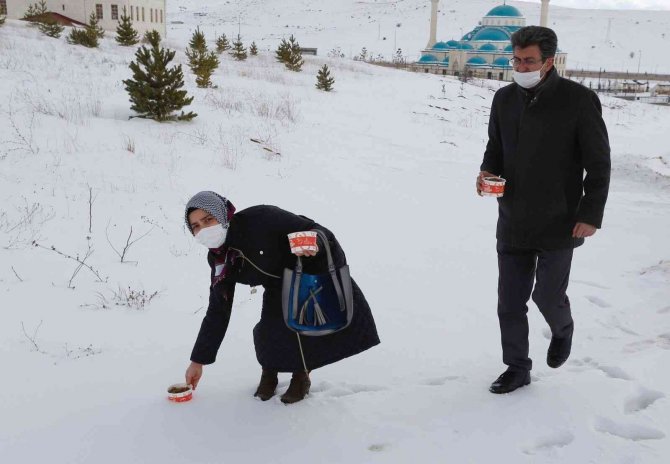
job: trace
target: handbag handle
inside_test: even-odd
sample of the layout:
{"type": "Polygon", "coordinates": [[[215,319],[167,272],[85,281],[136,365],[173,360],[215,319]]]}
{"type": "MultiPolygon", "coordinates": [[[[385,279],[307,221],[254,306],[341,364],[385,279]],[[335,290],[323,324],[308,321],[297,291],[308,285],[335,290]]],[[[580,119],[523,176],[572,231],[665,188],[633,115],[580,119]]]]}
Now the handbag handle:
{"type": "MultiPolygon", "coordinates": [[[[338,299],[340,307],[340,311],[346,311],[346,305],[342,289],[339,281],[337,277],[337,273],[332,256],[328,238],[324,232],[318,229],[312,229],[322,240],[327,255],[328,271],[331,276],[338,299]]],[[[297,255],[296,272],[301,276],[303,267],[302,264],[301,257],[297,255]]]]}

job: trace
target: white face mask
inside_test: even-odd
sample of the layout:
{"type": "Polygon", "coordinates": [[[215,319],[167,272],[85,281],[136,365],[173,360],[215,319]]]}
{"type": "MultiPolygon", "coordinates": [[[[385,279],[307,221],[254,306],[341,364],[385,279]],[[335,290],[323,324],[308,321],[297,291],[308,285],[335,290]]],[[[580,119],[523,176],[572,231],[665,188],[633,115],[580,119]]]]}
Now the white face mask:
{"type": "Polygon", "coordinates": [[[220,224],[219,224],[201,229],[194,237],[197,242],[210,249],[215,249],[221,247],[225,242],[227,234],[227,228],[225,228],[220,224]]]}
{"type": "Polygon", "coordinates": [[[515,70],[513,73],[513,78],[516,83],[520,86],[526,89],[529,89],[534,87],[540,83],[542,79],[542,75],[541,72],[544,67],[544,63],[543,66],[539,70],[530,72],[524,72],[522,73],[515,70]]]}

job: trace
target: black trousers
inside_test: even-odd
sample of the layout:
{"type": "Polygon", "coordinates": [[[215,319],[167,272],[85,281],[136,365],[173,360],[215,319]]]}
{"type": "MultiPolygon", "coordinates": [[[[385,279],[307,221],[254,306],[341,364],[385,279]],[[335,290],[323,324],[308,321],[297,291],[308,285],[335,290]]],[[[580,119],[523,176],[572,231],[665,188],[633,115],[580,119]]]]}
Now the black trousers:
{"type": "Polygon", "coordinates": [[[566,293],[568,285],[573,253],[573,248],[546,251],[513,247],[498,241],[497,246],[499,271],[498,292],[498,315],[501,333],[501,339],[504,364],[513,369],[528,370],[532,369],[532,362],[529,356],[527,305],[531,295],[549,326],[553,337],[561,338],[569,333],[573,324],[569,299],[566,293]]]}

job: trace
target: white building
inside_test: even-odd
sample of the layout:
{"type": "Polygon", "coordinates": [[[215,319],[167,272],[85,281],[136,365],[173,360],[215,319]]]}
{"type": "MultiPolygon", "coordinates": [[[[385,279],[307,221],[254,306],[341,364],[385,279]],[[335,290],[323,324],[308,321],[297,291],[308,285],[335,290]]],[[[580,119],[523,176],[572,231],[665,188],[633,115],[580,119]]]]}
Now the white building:
{"type": "MultiPolygon", "coordinates": [[[[459,40],[437,41],[437,7],[440,0],[431,0],[432,6],[430,36],[427,47],[422,52],[421,58],[411,66],[416,70],[431,73],[460,76],[464,74],[470,76],[488,79],[511,81],[513,68],[508,62],[514,54],[510,40],[512,34],[526,25],[526,19],[518,9],[505,3],[494,7],[486,14],[475,28],[466,34],[459,40]]],[[[567,54],[559,49],[555,57],[554,65],[559,75],[565,76],[567,54]]],[[[541,22],[547,23],[549,0],[543,0],[542,7],[541,22]]]]}
{"type": "MultiPolygon", "coordinates": [[[[90,14],[94,12],[99,20],[99,24],[104,30],[115,31],[118,21],[123,12],[125,6],[128,14],[132,19],[134,28],[141,34],[149,30],[157,30],[164,38],[166,33],[166,21],[165,12],[166,0],[46,0],[48,11],[56,16],[62,23],[87,24],[90,14]]],[[[30,5],[39,2],[39,0],[0,0],[0,14],[4,14],[10,19],[21,19],[30,5]]]]}

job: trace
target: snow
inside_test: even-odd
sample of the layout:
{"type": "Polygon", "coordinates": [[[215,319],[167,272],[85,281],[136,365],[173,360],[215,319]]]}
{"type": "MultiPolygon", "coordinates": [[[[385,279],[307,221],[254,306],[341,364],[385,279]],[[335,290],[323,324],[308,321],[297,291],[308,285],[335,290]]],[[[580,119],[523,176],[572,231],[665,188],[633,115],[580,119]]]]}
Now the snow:
{"type": "MultiPolygon", "coordinates": [[[[123,85],[133,53],[104,38],[100,50],[89,50],[45,37],[22,23],[9,20],[0,30],[0,363],[5,390],[0,397],[0,462],[104,463],[337,462],[494,462],[662,463],[670,453],[670,377],[665,367],[670,360],[670,176],[667,132],[670,108],[601,97],[613,149],[613,179],[603,229],[576,251],[569,292],[577,325],[572,355],[564,367],[554,371],[543,363],[550,335],[534,303],[529,304],[531,356],[535,359],[531,385],[506,396],[491,395],[486,389],[502,370],[496,313],[495,201],[474,195],[474,182],[486,140],[487,111],[498,83],[476,81],[465,86],[454,79],[392,70],[341,59],[308,56],[302,74],[284,71],[267,52],[240,64],[225,55],[214,79],[217,89],[199,90],[185,65],[186,84],[198,117],[190,123],[164,123],[132,119],[123,85]],[[312,392],[306,401],[287,407],[276,397],[264,404],[251,397],[260,375],[250,333],[259,316],[261,294],[239,286],[229,330],[216,363],[208,367],[191,403],[174,404],[166,401],[166,386],[181,381],[207,301],[209,272],[201,249],[183,227],[183,206],[193,192],[213,188],[229,197],[238,208],[267,202],[313,218],[332,229],[346,250],[353,274],[372,306],[383,344],[362,354],[314,372],[312,392]],[[326,62],[332,70],[336,91],[327,94],[314,89],[316,70],[326,62]],[[83,258],[89,245],[95,251],[86,261],[102,279],[85,267],[71,278],[78,264],[47,248],[83,258]],[[123,264],[109,242],[121,252],[132,226],[134,240],[123,264]],[[122,306],[124,290],[139,294],[132,307],[122,306]],[[271,154],[249,139],[257,139],[280,156],[271,154]]],[[[196,22],[193,3],[181,2],[184,25],[172,25],[166,45],[178,49],[177,62],[185,63],[183,48],[196,22]]],[[[333,5],[332,30],[355,42],[343,14],[354,2],[333,5]]],[[[282,13],[296,24],[315,24],[295,0],[282,13]]],[[[326,49],[335,45],[325,32],[313,35],[315,44],[326,49]]],[[[464,13],[476,20],[487,2],[475,1],[464,13]]],[[[277,36],[269,14],[255,20],[277,36]]],[[[627,12],[628,17],[643,19],[649,13],[627,12]]],[[[233,2],[220,10],[232,18],[233,2]]],[[[288,385],[288,376],[280,377],[280,393],[288,385]]],[[[357,3],[358,12],[375,6],[357,3]]],[[[398,8],[417,3],[395,2],[398,8]]]]}

